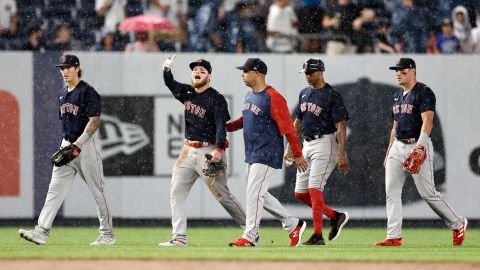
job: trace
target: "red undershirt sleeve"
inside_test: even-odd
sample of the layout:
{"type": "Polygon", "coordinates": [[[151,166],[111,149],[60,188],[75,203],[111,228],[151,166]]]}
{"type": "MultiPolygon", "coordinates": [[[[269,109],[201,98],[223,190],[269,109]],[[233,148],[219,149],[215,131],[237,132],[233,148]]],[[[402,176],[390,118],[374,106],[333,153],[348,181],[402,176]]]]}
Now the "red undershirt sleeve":
{"type": "Polygon", "coordinates": [[[294,157],[298,157],[302,156],[301,146],[297,137],[288,107],[286,102],[284,98],[278,92],[274,91],[270,88],[266,90],[270,97],[271,101],[271,109],[270,107],[272,117],[276,124],[279,129],[281,135],[286,136],[289,143],[291,145],[294,157]]]}

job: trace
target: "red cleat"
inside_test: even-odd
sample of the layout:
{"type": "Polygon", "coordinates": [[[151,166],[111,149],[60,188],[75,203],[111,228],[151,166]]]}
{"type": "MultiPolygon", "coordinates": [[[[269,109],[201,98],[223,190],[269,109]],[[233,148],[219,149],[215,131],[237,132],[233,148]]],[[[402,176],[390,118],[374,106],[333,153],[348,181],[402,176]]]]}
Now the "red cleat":
{"type": "Polygon", "coordinates": [[[255,247],[255,245],[251,242],[246,239],[242,238],[241,238],[236,241],[228,244],[230,245],[228,246],[237,247],[255,247]]]}
{"type": "Polygon", "coordinates": [[[467,226],[468,222],[466,218],[463,218],[464,220],[463,224],[461,228],[457,230],[453,230],[453,246],[460,246],[463,244],[465,237],[467,226]]]}
{"type": "Polygon", "coordinates": [[[289,234],[291,241],[289,245],[292,247],[299,246],[300,244],[301,239],[306,227],[306,222],[304,221],[299,221],[296,227],[293,232],[289,234]]]}
{"type": "Polygon", "coordinates": [[[373,245],[377,246],[401,246],[402,244],[402,238],[397,238],[399,239],[387,239],[381,242],[378,242],[373,245]]]}

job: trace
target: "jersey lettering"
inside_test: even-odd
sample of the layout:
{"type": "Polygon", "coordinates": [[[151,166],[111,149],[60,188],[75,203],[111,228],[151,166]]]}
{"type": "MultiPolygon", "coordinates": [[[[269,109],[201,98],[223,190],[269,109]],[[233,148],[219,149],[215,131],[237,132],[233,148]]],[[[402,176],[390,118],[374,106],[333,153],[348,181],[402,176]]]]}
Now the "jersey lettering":
{"type": "Polygon", "coordinates": [[[61,115],[63,116],[64,113],[71,113],[75,115],[79,114],[78,113],[79,107],[74,104],[68,103],[64,103],[60,108],[61,115]]]}
{"type": "Polygon", "coordinates": [[[409,104],[400,104],[402,105],[397,105],[393,106],[393,112],[395,115],[400,113],[404,113],[411,114],[413,113],[413,105],[409,104]]]}
{"type": "Polygon", "coordinates": [[[308,102],[303,102],[300,106],[301,111],[304,112],[308,110],[308,111],[312,113],[316,116],[318,117],[322,111],[323,110],[321,107],[314,103],[308,102]]]}
{"type": "Polygon", "coordinates": [[[261,109],[257,106],[254,104],[252,104],[251,107],[250,111],[251,110],[255,115],[259,115],[259,114],[261,111],[261,109]]]}
{"type": "Polygon", "coordinates": [[[244,103],[243,110],[249,110],[255,114],[255,115],[259,115],[261,113],[261,109],[257,106],[254,104],[248,103],[244,103]]]}
{"type": "Polygon", "coordinates": [[[186,101],[184,104],[185,108],[185,111],[191,111],[189,112],[201,118],[204,118],[206,111],[206,109],[204,109],[201,107],[195,104],[190,101],[186,101]]]}

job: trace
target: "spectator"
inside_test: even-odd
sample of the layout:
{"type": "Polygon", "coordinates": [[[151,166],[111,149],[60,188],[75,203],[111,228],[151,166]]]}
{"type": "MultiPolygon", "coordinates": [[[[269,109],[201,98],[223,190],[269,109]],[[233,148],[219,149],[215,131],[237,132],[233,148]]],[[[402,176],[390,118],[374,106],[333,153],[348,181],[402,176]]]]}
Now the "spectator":
{"type": "Polygon", "coordinates": [[[462,53],[461,43],[459,39],[454,35],[453,25],[451,20],[446,19],[442,22],[441,29],[441,34],[437,37],[436,46],[436,53],[447,54],[462,53]]]}
{"type": "Polygon", "coordinates": [[[472,45],[474,54],[475,53],[480,53],[480,8],[478,11],[477,9],[476,22],[476,27],[472,29],[471,33],[472,45]]]}
{"type": "Polygon", "coordinates": [[[81,44],[76,40],[72,37],[72,32],[70,27],[68,24],[64,24],[59,26],[57,31],[56,32],[56,37],[53,42],[49,45],[47,46],[47,50],[54,51],[62,51],[82,50],[83,48],[81,44]]]}
{"type": "Polygon", "coordinates": [[[227,13],[225,18],[226,24],[226,31],[225,35],[226,37],[225,46],[226,52],[230,52],[241,53],[246,52],[250,53],[259,51],[259,47],[257,41],[255,28],[249,18],[249,15],[251,11],[250,5],[248,3],[241,1],[237,2],[233,11],[227,13]]]}
{"type": "Polygon", "coordinates": [[[426,52],[428,37],[430,30],[429,24],[430,20],[428,9],[417,6],[413,0],[402,0],[400,4],[391,1],[387,2],[387,6],[392,13],[392,17],[391,21],[392,25],[392,36],[401,42],[403,42],[403,53],[424,53],[426,52]]]}
{"type": "Polygon", "coordinates": [[[352,40],[356,48],[356,53],[374,53],[374,43],[372,37],[375,32],[375,13],[373,9],[367,8],[362,8],[359,15],[352,23],[353,32],[352,34],[352,40]]]}
{"type": "Polygon", "coordinates": [[[126,8],[127,0],[95,0],[95,9],[99,17],[103,18],[104,21],[102,31],[105,32],[110,32],[108,31],[114,32],[118,24],[122,22],[126,17],[126,8]]]}
{"type": "Polygon", "coordinates": [[[148,0],[148,7],[146,13],[152,14],[164,17],[173,23],[176,27],[176,31],[171,33],[158,33],[155,38],[161,51],[173,51],[177,50],[180,51],[182,46],[187,40],[186,34],[187,28],[186,24],[187,20],[187,5],[188,0],[148,0]]]}
{"type": "Polygon", "coordinates": [[[26,42],[22,44],[20,48],[21,50],[36,51],[45,51],[46,47],[43,37],[44,33],[44,31],[41,26],[42,25],[34,24],[29,28],[28,33],[28,38],[26,42]]]}
{"type": "Polygon", "coordinates": [[[145,13],[148,13],[156,15],[167,18],[170,12],[170,8],[171,8],[169,3],[167,4],[162,4],[165,0],[159,1],[161,0],[148,0],[148,8],[145,13]]]}
{"type": "Polygon", "coordinates": [[[471,30],[472,29],[467,9],[463,6],[458,6],[453,9],[452,13],[453,27],[453,33],[460,41],[463,52],[468,53],[472,51],[471,30]]]}
{"type": "Polygon", "coordinates": [[[15,0],[0,0],[0,50],[10,49],[9,41],[14,37],[15,37],[17,29],[17,6],[15,0]]]}
{"type": "Polygon", "coordinates": [[[383,53],[387,53],[391,54],[396,52],[391,35],[391,31],[388,19],[386,18],[377,18],[377,29],[374,35],[375,43],[375,52],[383,53]]]}
{"type": "Polygon", "coordinates": [[[284,53],[296,51],[298,43],[298,29],[299,21],[291,5],[291,0],[276,0],[275,3],[270,6],[267,21],[267,35],[266,46],[270,52],[284,53]]]}
{"type": "Polygon", "coordinates": [[[157,44],[151,39],[148,32],[139,32],[135,33],[135,41],[132,43],[127,44],[125,48],[125,52],[158,52],[160,51],[157,44]]]}
{"type": "Polygon", "coordinates": [[[195,52],[205,52],[214,50],[222,46],[221,40],[217,34],[218,26],[218,13],[222,0],[207,0],[202,3],[198,9],[193,9],[195,10],[191,18],[188,22],[188,31],[189,35],[188,47],[188,51],[195,52]]]}
{"type": "Polygon", "coordinates": [[[354,30],[353,27],[353,21],[361,15],[360,12],[359,6],[352,3],[348,0],[339,0],[333,5],[327,6],[326,15],[322,21],[322,25],[325,30],[325,39],[327,40],[326,51],[327,55],[350,53],[355,53],[357,48],[353,41],[354,30]]]}
{"type": "Polygon", "coordinates": [[[299,32],[301,36],[302,40],[302,51],[309,53],[321,53],[321,41],[320,34],[322,30],[322,22],[324,14],[324,0],[300,0],[300,6],[297,12],[299,19],[299,32]]]}
{"type": "Polygon", "coordinates": [[[111,52],[116,51],[124,51],[125,45],[123,36],[118,32],[118,31],[114,33],[112,32],[108,32],[103,35],[99,43],[95,46],[94,50],[97,51],[111,52]]]}
{"type": "Polygon", "coordinates": [[[251,0],[251,12],[249,16],[251,21],[253,24],[256,30],[257,39],[257,43],[260,47],[260,51],[264,52],[267,51],[265,44],[266,39],[267,35],[266,24],[270,6],[273,2],[273,0],[251,0]]]}

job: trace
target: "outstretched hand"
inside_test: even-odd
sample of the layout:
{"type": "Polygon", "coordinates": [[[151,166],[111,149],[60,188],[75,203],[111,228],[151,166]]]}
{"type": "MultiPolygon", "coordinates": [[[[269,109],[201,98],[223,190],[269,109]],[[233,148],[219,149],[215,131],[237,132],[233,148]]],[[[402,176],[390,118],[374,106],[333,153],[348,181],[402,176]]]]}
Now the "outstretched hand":
{"type": "Polygon", "coordinates": [[[173,68],[175,59],[176,58],[176,54],[172,54],[174,55],[168,57],[165,61],[163,65],[163,70],[165,71],[169,71],[173,68]]]}

